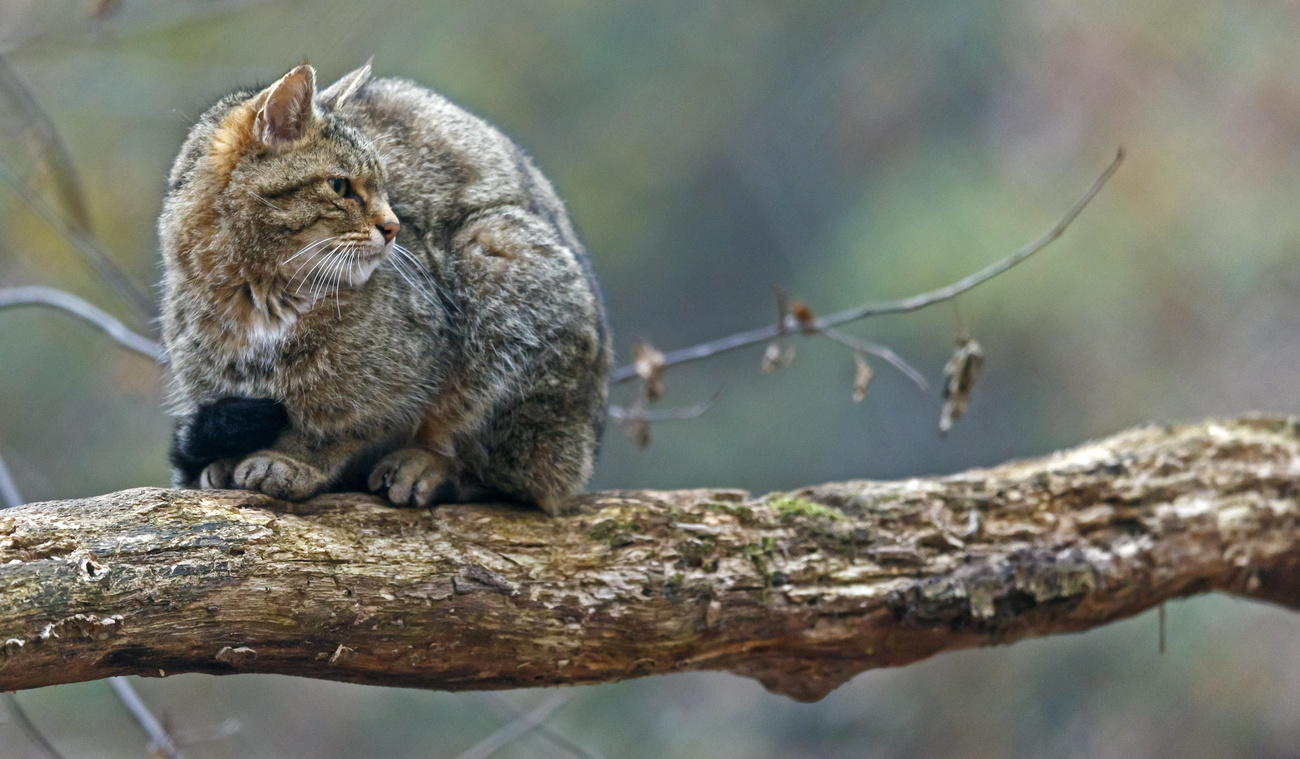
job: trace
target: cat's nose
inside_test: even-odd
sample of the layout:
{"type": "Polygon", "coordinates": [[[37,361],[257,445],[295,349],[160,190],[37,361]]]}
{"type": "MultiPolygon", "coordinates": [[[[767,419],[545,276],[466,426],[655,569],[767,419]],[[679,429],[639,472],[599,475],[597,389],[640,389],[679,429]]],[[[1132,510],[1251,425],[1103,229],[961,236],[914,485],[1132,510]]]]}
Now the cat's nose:
{"type": "Polygon", "coordinates": [[[376,225],[386,243],[392,242],[400,229],[400,223],[395,219],[388,219],[376,225]]]}

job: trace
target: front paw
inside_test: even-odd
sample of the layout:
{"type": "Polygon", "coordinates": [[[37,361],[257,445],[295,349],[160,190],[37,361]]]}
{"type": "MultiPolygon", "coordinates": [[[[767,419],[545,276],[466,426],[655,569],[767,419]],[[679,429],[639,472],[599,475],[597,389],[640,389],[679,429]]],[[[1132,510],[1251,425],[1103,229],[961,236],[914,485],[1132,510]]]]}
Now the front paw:
{"type": "Polygon", "coordinates": [[[232,487],[232,477],[237,460],[230,458],[216,460],[206,466],[200,474],[197,486],[201,489],[227,489],[232,487]]]}
{"type": "Polygon", "coordinates": [[[329,484],[326,475],[315,467],[275,451],[265,450],[250,455],[235,467],[231,479],[232,487],[258,491],[276,498],[290,500],[303,500],[323,490],[329,484]]]}
{"type": "Polygon", "coordinates": [[[448,481],[445,460],[426,450],[418,448],[406,448],[387,454],[373,469],[368,481],[369,490],[377,493],[386,490],[388,499],[394,506],[424,507],[451,500],[455,492],[454,486],[448,481]]]}

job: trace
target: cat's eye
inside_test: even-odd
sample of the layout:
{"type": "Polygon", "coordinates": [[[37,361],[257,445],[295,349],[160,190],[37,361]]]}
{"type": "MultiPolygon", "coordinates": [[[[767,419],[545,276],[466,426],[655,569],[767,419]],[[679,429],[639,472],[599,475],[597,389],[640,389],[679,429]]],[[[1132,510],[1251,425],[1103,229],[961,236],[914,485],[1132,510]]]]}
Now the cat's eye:
{"type": "Polygon", "coordinates": [[[337,177],[333,177],[328,180],[330,188],[337,194],[343,197],[347,197],[353,194],[351,184],[347,178],[337,177]]]}

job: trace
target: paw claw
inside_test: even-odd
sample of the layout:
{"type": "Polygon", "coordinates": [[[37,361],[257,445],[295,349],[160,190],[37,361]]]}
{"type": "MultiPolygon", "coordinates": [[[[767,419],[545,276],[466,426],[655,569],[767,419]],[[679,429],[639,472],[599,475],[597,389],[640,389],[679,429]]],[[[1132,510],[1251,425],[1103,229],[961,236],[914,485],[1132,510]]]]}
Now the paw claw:
{"type": "Polygon", "coordinates": [[[231,459],[218,459],[205,467],[199,477],[197,486],[201,489],[225,489],[230,488],[235,461],[231,459]]]}
{"type": "Polygon", "coordinates": [[[389,453],[376,465],[368,479],[368,485],[373,492],[386,491],[386,498],[396,506],[423,507],[431,505],[447,479],[444,460],[424,449],[408,448],[389,453]]]}

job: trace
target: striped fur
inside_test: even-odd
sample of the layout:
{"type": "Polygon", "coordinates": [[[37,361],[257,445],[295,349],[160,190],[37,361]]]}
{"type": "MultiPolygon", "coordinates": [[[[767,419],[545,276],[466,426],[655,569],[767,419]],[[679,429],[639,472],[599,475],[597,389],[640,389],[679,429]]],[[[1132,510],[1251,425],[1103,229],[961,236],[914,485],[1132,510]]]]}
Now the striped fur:
{"type": "Polygon", "coordinates": [[[287,410],[288,425],[269,448],[209,462],[197,476],[176,470],[177,485],[245,488],[297,500],[325,490],[368,487],[402,506],[505,495],[557,513],[589,477],[604,418],[611,356],[603,306],[590,264],[557,194],[527,156],[495,128],[418,84],[394,79],[370,80],[368,64],[317,93],[310,67],[299,67],[266,89],[233,93],[217,102],[194,125],[175,163],[159,225],[164,257],[163,329],[171,367],[171,409],[183,425],[206,405],[231,397],[275,400],[287,410]],[[401,226],[394,244],[383,243],[376,226],[395,216],[401,226]],[[347,197],[331,189],[347,179],[347,197]]]}

